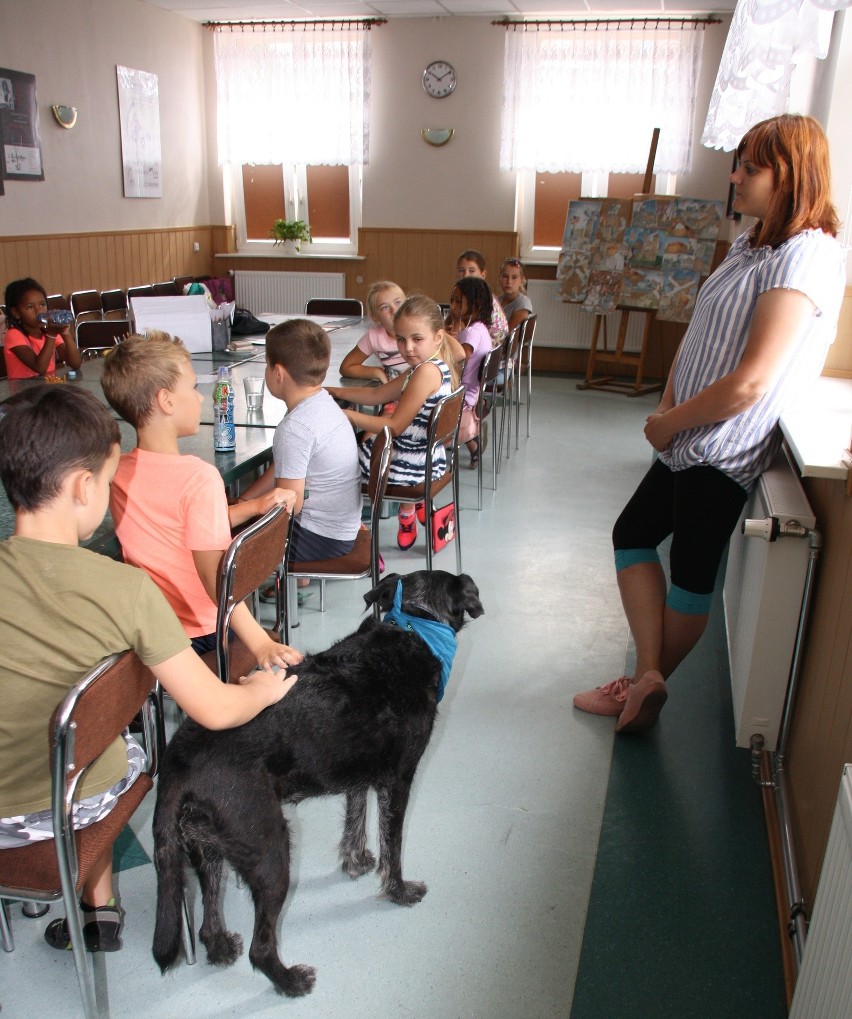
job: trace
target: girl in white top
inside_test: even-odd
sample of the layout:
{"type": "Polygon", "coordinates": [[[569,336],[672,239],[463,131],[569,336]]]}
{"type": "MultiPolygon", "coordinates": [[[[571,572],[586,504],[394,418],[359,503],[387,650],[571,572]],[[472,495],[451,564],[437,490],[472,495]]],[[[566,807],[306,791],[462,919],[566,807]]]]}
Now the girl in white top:
{"type": "Polygon", "coordinates": [[[836,240],[838,220],[831,202],[828,145],[820,125],[807,116],[783,115],[759,123],[748,131],[737,150],[739,165],[730,177],[735,187],[734,209],[757,220],[753,228],[734,242],[727,257],[703,287],[658,408],[646,419],[645,436],[660,455],[617,521],[613,533],[618,582],[623,605],[636,645],[635,673],[574,697],[574,706],[588,712],[619,717],[616,732],[640,731],[653,725],[667,697],[665,681],[696,644],[706,626],[718,565],[752,485],[772,459],[780,443],[777,423],[781,415],[818,376],[835,331],[845,283],[842,250],[836,240]],[[668,591],[656,547],[671,533],[671,585],[668,591]]]}
{"type": "Polygon", "coordinates": [[[524,265],[518,258],[506,258],[501,265],[499,278],[502,292],[499,300],[510,331],[518,325],[532,313],[533,307],[532,303],[526,294],[526,279],[524,265]]]}
{"type": "Polygon", "coordinates": [[[398,349],[393,323],[394,315],[405,299],[405,293],[398,285],[390,281],[377,281],[371,285],[367,295],[368,313],[374,324],[345,357],[340,366],[340,374],[345,377],[374,380],[382,384],[389,381],[408,366],[398,349]],[[368,365],[364,363],[373,354],[380,360],[380,365],[368,365]]]}

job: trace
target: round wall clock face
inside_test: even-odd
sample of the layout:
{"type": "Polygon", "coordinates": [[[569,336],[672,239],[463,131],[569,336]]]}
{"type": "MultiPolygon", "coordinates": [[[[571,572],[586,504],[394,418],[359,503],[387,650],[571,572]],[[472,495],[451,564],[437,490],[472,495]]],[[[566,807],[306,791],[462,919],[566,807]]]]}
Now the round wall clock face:
{"type": "Polygon", "coordinates": [[[455,89],[457,84],[456,73],[452,65],[445,61],[434,61],[429,64],[423,72],[422,85],[427,94],[435,98],[441,98],[449,96],[455,89]]]}

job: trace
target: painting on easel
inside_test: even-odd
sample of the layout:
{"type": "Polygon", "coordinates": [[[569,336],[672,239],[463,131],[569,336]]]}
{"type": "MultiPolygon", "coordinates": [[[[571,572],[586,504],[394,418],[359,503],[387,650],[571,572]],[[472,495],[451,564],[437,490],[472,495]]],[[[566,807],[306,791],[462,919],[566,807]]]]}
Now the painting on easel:
{"type": "Polygon", "coordinates": [[[583,199],[569,203],[557,272],[558,291],[565,301],[582,303],[585,310],[599,314],[612,309],[613,294],[619,307],[656,310],[658,319],[689,322],[700,282],[709,273],[719,229],[724,213],[724,202],[686,197],[640,195],[632,201],[619,199],[583,199]]]}

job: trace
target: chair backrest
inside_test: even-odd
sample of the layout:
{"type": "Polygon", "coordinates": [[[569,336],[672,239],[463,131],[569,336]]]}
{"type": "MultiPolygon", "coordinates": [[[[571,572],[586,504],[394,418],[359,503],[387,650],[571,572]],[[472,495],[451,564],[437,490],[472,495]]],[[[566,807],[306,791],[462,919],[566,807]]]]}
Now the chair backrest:
{"type": "Polygon", "coordinates": [[[91,351],[97,353],[115,346],[130,332],[130,322],[126,319],[112,319],[110,320],[85,320],[79,323],[76,328],[76,339],[78,347],[81,351],[91,351]]]}
{"type": "Polygon", "coordinates": [[[89,316],[100,318],[103,310],[101,296],[99,292],[95,290],[73,292],[70,297],[71,310],[77,320],[82,316],[89,316]]]}
{"type": "Polygon", "coordinates": [[[178,276],[174,277],[173,282],[178,289],[180,294],[183,294],[184,288],[189,284],[195,281],[195,277],[188,275],[178,276]]]}
{"type": "Polygon", "coordinates": [[[55,294],[47,296],[47,307],[49,311],[54,310],[71,310],[69,299],[65,296],[61,294],[55,294]]]}
{"type": "Polygon", "coordinates": [[[153,673],[143,664],[134,651],[129,650],[106,657],[70,690],[53,714],[49,729],[54,785],[53,816],[60,816],[63,809],[63,789],[69,798],[86,768],[103,753],[130,723],[148,699],[156,683],[153,673]]]}
{"type": "Polygon", "coordinates": [[[113,289],[101,293],[101,303],[103,310],[105,316],[111,314],[117,314],[123,318],[127,318],[128,304],[127,294],[122,289],[113,289]]]}
{"type": "Polygon", "coordinates": [[[432,462],[435,449],[441,446],[445,446],[447,458],[446,474],[456,470],[458,435],[464,401],[465,390],[462,385],[455,390],[439,400],[433,408],[427,432],[427,454],[424,474],[428,480],[432,475],[432,462]]]}
{"type": "Polygon", "coordinates": [[[522,341],[526,320],[522,321],[510,331],[504,343],[504,360],[507,365],[514,364],[522,341]]]}
{"type": "Polygon", "coordinates": [[[226,681],[229,673],[228,631],[231,616],[235,607],[267,581],[270,576],[276,575],[276,630],[280,635],[284,620],[284,597],[282,585],[287,580],[284,576],[284,564],[291,527],[291,515],[283,504],[275,506],[256,521],[250,524],[235,537],[223,556],[217,581],[218,604],[217,609],[217,665],[220,678],[226,681]]]}
{"type": "Polygon", "coordinates": [[[528,364],[531,357],[531,351],[533,346],[537,319],[537,314],[533,313],[526,318],[523,323],[524,327],[521,344],[521,353],[522,363],[528,364]]]}
{"type": "Polygon", "coordinates": [[[363,306],[360,300],[347,298],[339,299],[318,298],[309,300],[306,305],[305,313],[309,315],[316,315],[320,316],[327,315],[356,316],[363,317],[363,306]]]}
{"type": "Polygon", "coordinates": [[[501,360],[503,352],[503,343],[490,351],[483,359],[480,366],[480,387],[477,408],[477,415],[481,421],[489,412],[495,401],[501,367],[501,360]]]}
{"type": "Polygon", "coordinates": [[[128,288],[127,295],[128,300],[134,297],[150,297],[154,296],[154,289],[152,285],[142,285],[128,288]]]}
{"type": "Polygon", "coordinates": [[[173,280],[153,284],[153,292],[155,296],[180,296],[182,291],[173,280]]]}

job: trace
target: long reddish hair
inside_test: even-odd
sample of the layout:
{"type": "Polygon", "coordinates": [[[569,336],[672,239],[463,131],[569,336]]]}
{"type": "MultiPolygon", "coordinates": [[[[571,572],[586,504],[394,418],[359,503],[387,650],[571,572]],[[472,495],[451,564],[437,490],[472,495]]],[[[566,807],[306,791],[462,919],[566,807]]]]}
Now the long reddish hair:
{"type": "Polygon", "coordinates": [[[839,221],[831,199],[830,169],[828,142],[821,126],[813,118],[801,115],[784,114],[757,123],[745,134],[736,151],[740,159],[746,150],[755,166],[773,169],[775,187],[766,218],[756,224],[751,235],[751,246],[756,247],[768,245],[775,248],[796,234],[808,229],[819,229],[834,237],[838,234],[839,221]]]}

